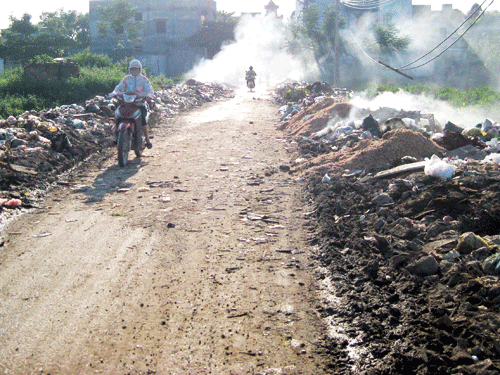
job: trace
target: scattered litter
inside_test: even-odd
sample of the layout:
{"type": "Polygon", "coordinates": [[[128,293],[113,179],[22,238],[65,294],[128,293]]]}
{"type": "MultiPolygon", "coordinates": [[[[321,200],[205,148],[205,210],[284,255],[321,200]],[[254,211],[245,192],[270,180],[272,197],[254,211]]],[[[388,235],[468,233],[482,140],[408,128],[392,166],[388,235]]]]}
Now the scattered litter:
{"type": "Polygon", "coordinates": [[[449,164],[441,159],[436,155],[432,155],[431,159],[427,162],[424,169],[424,173],[429,176],[442,178],[443,179],[451,178],[458,167],[449,164]]]}
{"type": "Polygon", "coordinates": [[[268,226],[268,229],[286,229],[286,227],[282,225],[271,225],[273,226],[268,226]]]}

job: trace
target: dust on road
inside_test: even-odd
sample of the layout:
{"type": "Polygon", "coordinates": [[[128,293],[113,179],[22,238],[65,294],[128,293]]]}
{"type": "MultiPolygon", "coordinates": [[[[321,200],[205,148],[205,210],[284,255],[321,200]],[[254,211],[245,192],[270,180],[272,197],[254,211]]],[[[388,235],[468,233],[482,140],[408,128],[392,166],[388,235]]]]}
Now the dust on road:
{"type": "Polygon", "coordinates": [[[323,374],[328,359],[318,345],[325,332],[319,316],[314,271],[307,243],[306,209],[301,202],[301,185],[281,166],[290,164],[294,147],[276,129],[277,107],[264,92],[250,93],[243,89],[232,99],[195,110],[154,128],[154,148],[125,168],[118,168],[115,157],[88,168],[51,193],[41,208],[23,216],[4,229],[5,244],[0,255],[0,371],[7,374],[91,374],[323,374]]]}

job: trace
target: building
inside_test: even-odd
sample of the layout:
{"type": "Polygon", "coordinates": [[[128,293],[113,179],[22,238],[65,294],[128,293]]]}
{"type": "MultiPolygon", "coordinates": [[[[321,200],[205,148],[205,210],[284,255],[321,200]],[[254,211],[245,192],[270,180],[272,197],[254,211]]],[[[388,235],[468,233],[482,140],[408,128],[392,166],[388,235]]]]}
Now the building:
{"type": "MultiPolygon", "coordinates": [[[[412,17],[412,0],[403,0],[381,1],[377,4],[372,1],[368,1],[366,6],[360,5],[360,1],[339,0],[339,13],[346,23],[346,28],[352,31],[358,30],[361,27],[365,27],[367,23],[379,23],[410,24],[412,17]]],[[[296,19],[298,23],[302,22],[305,9],[310,6],[316,6],[321,15],[329,8],[336,7],[336,0],[296,0],[296,19]]]]}
{"type": "MultiPolygon", "coordinates": [[[[272,0],[268,3],[268,4],[264,6],[265,11],[265,15],[266,17],[271,15],[275,17],[277,19],[283,19],[283,15],[279,16],[278,17],[278,12],[279,6],[275,4],[272,0]]],[[[242,12],[241,14],[242,18],[244,16],[253,16],[253,17],[257,16],[261,16],[263,14],[260,12],[242,12]]]]}
{"type": "MultiPolygon", "coordinates": [[[[488,84],[487,73],[481,60],[471,49],[465,38],[459,38],[461,33],[452,34],[464,21],[467,16],[449,4],[443,4],[441,10],[433,11],[430,5],[412,5],[412,0],[391,0],[367,1],[365,6],[363,2],[351,0],[339,0],[339,13],[345,24],[340,33],[345,49],[340,59],[341,76],[346,82],[353,78],[363,81],[376,77],[383,82],[395,82],[403,84],[410,81],[385,68],[378,66],[367,60],[366,55],[358,47],[364,39],[368,41],[374,24],[388,25],[393,23],[403,36],[411,37],[411,45],[405,52],[386,57],[384,62],[395,68],[401,67],[410,62],[420,59],[417,63],[410,66],[411,70],[405,70],[404,73],[414,78],[416,81],[464,88],[488,84]],[[445,43],[425,58],[419,59],[445,39],[445,43]],[[348,76],[355,70],[353,77],[348,76]]],[[[296,22],[302,22],[305,9],[314,4],[322,15],[328,8],[336,6],[336,0],[296,0],[296,22]]],[[[477,8],[477,4],[472,7],[471,11],[477,8]]]]}
{"type": "Polygon", "coordinates": [[[412,32],[412,51],[415,56],[422,56],[430,50],[446,39],[442,46],[418,64],[423,66],[409,72],[416,78],[438,84],[458,87],[463,89],[476,86],[488,85],[488,74],[481,60],[470,47],[466,38],[460,38],[465,29],[470,23],[459,29],[467,16],[449,4],[443,4],[441,10],[433,11],[430,5],[413,5],[412,32]],[[438,58],[431,60],[440,53],[438,58]],[[428,61],[430,63],[422,65],[428,61]]]}
{"type": "MultiPolygon", "coordinates": [[[[144,0],[133,4],[138,11],[134,19],[135,23],[140,21],[143,25],[138,34],[141,39],[139,43],[128,44],[124,47],[129,51],[155,74],[163,74],[168,77],[174,77],[179,76],[190,70],[200,59],[205,58],[207,53],[206,49],[193,43],[186,43],[189,39],[200,31],[205,20],[214,20],[217,14],[216,2],[212,0],[144,0]]],[[[116,52],[116,43],[112,37],[100,37],[99,28],[102,18],[98,8],[111,5],[114,0],[90,0],[89,19],[90,47],[92,52],[114,56],[116,52]]]]}

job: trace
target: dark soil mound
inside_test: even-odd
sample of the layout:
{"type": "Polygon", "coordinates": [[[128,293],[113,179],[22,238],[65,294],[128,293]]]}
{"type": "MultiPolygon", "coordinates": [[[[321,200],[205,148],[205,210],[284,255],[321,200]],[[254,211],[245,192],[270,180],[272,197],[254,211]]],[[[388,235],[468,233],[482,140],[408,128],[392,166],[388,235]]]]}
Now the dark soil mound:
{"type": "Polygon", "coordinates": [[[314,219],[317,229],[318,258],[326,268],[321,277],[329,288],[324,315],[330,322],[333,333],[330,348],[333,358],[339,358],[334,374],[500,374],[500,281],[489,265],[500,252],[498,244],[500,204],[500,171],[495,167],[472,163],[457,171],[455,179],[443,180],[427,176],[422,172],[410,173],[391,180],[368,178],[362,176],[346,178],[335,176],[329,184],[321,182],[321,175],[312,178],[309,185],[310,198],[315,202],[314,219]],[[387,194],[387,201],[376,200],[382,194],[387,194]]]}

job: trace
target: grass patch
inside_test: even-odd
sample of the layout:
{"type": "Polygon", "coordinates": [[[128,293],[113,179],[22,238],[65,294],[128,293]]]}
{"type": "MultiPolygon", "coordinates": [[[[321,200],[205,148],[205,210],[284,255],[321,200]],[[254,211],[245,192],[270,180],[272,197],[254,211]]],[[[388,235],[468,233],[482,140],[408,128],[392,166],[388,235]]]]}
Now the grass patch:
{"type": "Polygon", "coordinates": [[[373,98],[379,94],[385,92],[389,92],[396,93],[401,91],[416,95],[424,95],[432,97],[438,100],[444,101],[457,108],[469,107],[469,106],[486,108],[493,106],[498,106],[500,103],[500,92],[488,87],[477,87],[466,90],[462,90],[450,87],[439,87],[423,85],[403,86],[405,87],[386,85],[379,85],[365,90],[369,98],[373,98]]]}

